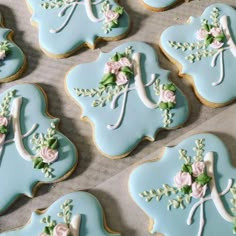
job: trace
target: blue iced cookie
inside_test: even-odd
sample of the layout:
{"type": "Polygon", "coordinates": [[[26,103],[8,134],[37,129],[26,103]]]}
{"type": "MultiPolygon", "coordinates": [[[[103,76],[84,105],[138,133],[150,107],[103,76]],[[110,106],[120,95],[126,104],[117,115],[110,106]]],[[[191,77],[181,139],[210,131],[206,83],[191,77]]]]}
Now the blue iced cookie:
{"type": "Polygon", "coordinates": [[[123,38],[128,32],[130,25],[130,19],[123,7],[119,6],[116,2],[116,0],[42,0],[26,0],[27,3],[32,13],[32,23],[38,27],[39,33],[39,43],[41,48],[47,55],[52,57],[61,58],[69,56],[81,47],[86,46],[90,48],[95,48],[95,43],[99,40],[117,40],[123,38]]]}
{"type": "Polygon", "coordinates": [[[178,2],[180,0],[140,0],[143,2],[144,6],[153,11],[163,11],[168,9],[178,2]]]}
{"type": "Polygon", "coordinates": [[[161,36],[160,43],[161,47],[168,58],[178,66],[180,75],[185,78],[189,79],[193,86],[196,94],[202,103],[212,107],[216,107],[223,106],[233,101],[236,96],[236,82],[234,78],[236,71],[236,12],[234,8],[224,4],[215,4],[208,7],[199,18],[190,17],[189,24],[172,26],[164,31],[161,36]]]}
{"type": "Polygon", "coordinates": [[[43,211],[39,210],[33,213],[31,217],[30,222],[22,228],[17,229],[0,234],[2,236],[11,236],[15,235],[22,236],[30,235],[39,236],[107,236],[120,236],[120,234],[111,231],[106,225],[104,216],[102,208],[98,200],[92,195],[88,193],[84,192],[73,192],[75,193],[68,194],[62,197],[52,204],[50,207],[43,211]]]}
{"type": "Polygon", "coordinates": [[[68,93],[82,108],[82,118],[90,121],[94,130],[94,140],[98,148],[104,155],[114,159],[126,156],[144,139],[154,141],[158,131],[162,129],[172,129],[181,126],[187,119],[189,110],[187,100],[179,89],[171,82],[168,79],[169,72],[160,68],[155,50],[150,46],[141,42],[128,42],[114,49],[108,53],[101,53],[97,60],[94,62],[79,65],[71,69],[66,76],[65,86],[68,93]]]}
{"type": "Polygon", "coordinates": [[[58,131],[57,126],[59,120],[48,115],[47,110],[47,102],[44,92],[38,86],[31,84],[15,85],[0,95],[0,179],[3,181],[0,181],[0,213],[3,213],[20,195],[25,195],[32,198],[38,185],[38,184],[55,182],[66,178],[75,169],[77,161],[77,154],[75,146],[62,134],[58,131]]]}
{"type": "Polygon", "coordinates": [[[25,69],[26,65],[26,59],[24,54],[20,48],[13,42],[13,31],[4,27],[3,22],[3,17],[0,11],[0,83],[3,82],[8,82],[17,79],[21,76],[25,69]]]}
{"type": "Polygon", "coordinates": [[[147,215],[150,219],[150,225],[149,229],[152,234],[159,233],[166,236],[181,236],[185,235],[198,236],[207,236],[212,235],[217,236],[228,235],[234,235],[236,232],[236,202],[235,169],[231,163],[230,156],[226,147],[222,141],[217,137],[211,134],[199,134],[188,137],[176,146],[172,147],[167,147],[157,160],[142,163],[134,169],[129,178],[129,191],[131,196],[136,203],[147,215]]]}

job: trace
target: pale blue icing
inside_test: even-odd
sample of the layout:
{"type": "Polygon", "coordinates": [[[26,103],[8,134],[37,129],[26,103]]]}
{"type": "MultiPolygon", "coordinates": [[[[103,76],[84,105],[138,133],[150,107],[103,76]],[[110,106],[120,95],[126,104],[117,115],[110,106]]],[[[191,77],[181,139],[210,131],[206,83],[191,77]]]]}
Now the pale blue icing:
{"type": "MultiPolygon", "coordinates": [[[[0,83],[2,80],[2,82],[9,77],[14,76],[21,68],[24,65],[25,57],[22,51],[18,46],[8,39],[8,37],[12,30],[4,28],[0,27],[0,42],[8,40],[10,46],[10,51],[6,58],[2,61],[1,59],[0,62],[0,83]]],[[[0,12],[0,26],[2,22],[2,17],[0,12]]]]}
{"type": "MultiPolygon", "coordinates": [[[[188,156],[195,156],[196,154],[193,150],[193,148],[197,139],[205,139],[204,155],[209,152],[213,152],[215,161],[214,165],[215,173],[216,185],[219,192],[223,191],[226,187],[229,178],[235,179],[236,176],[234,167],[232,166],[229,154],[225,145],[219,138],[211,134],[198,134],[189,137],[174,147],[167,147],[164,153],[158,157],[162,159],[151,162],[146,162],[134,169],[129,178],[129,191],[133,199],[136,203],[147,215],[151,219],[153,219],[153,225],[150,230],[151,233],[155,233],[159,232],[167,236],[180,236],[187,235],[196,236],[198,235],[200,207],[198,208],[193,216],[193,222],[191,225],[187,225],[186,221],[191,208],[198,200],[192,198],[190,205],[186,205],[185,210],[172,208],[170,211],[167,210],[168,200],[176,198],[173,194],[169,197],[163,196],[159,203],[155,198],[151,201],[146,203],[145,199],[140,197],[138,194],[146,190],[156,189],[161,188],[163,184],[168,184],[173,187],[173,178],[181,169],[182,164],[184,164],[183,160],[179,160],[179,149],[186,149],[188,152],[188,156]]],[[[211,200],[204,203],[204,212],[205,224],[202,236],[207,236],[212,235],[216,236],[227,235],[233,235],[233,224],[224,220],[218,212],[212,200],[211,200]]],[[[229,214],[233,215],[230,209],[232,206],[230,202],[232,195],[229,191],[227,194],[221,197],[221,198],[226,209],[229,214]]],[[[209,196],[209,188],[206,194],[206,196],[209,196]]]]}
{"type": "Polygon", "coordinates": [[[32,214],[30,222],[26,226],[21,229],[19,229],[0,234],[2,236],[19,236],[32,235],[39,236],[43,232],[45,224],[39,223],[41,219],[47,216],[51,216],[51,218],[59,223],[63,222],[62,218],[59,218],[57,215],[61,210],[60,206],[68,199],[73,200],[72,205],[73,206],[72,211],[72,217],[75,215],[81,215],[81,219],[79,235],[84,236],[121,236],[117,233],[108,233],[104,227],[104,220],[103,211],[101,206],[98,200],[92,195],[88,193],[84,192],[73,192],[75,193],[68,194],[62,197],[52,204],[43,214],[35,213],[32,214]]]}
{"type": "Polygon", "coordinates": [[[217,86],[212,86],[212,83],[218,80],[220,72],[220,59],[218,58],[217,62],[216,67],[211,67],[211,63],[212,57],[208,57],[204,58],[200,61],[196,61],[195,63],[191,63],[184,58],[193,52],[196,52],[196,50],[192,51],[187,51],[177,50],[169,46],[168,41],[185,42],[197,42],[196,35],[197,30],[201,29],[201,19],[207,19],[211,21],[210,17],[210,13],[214,7],[218,8],[220,11],[220,17],[224,15],[228,17],[230,32],[235,43],[236,41],[236,16],[235,11],[232,7],[222,4],[215,4],[208,7],[204,12],[201,17],[197,18],[190,17],[190,23],[185,25],[176,25],[169,28],[165,30],[161,36],[160,44],[164,51],[174,59],[180,63],[182,67],[181,74],[188,74],[193,78],[194,86],[198,94],[203,98],[209,102],[214,103],[221,104],[229,102],[236,98],[236,84],[235,80],[236,66],[236,59],[233,55],[230,50],[224,51],[224,70],[225,68],[224,78],[223,82],[217,86]]]}
{"type": "MultiPolygon", "coordinates": [[[[114,124],[118,118],[121,110],[122,96],[118,101],[118,105],[116,109],[112,110],[110,107],[110,103],[103,107],[92,107],[92,103],[95,99],[91,97],[78,97],[74,89],[77,88],[83,89],[90,88],[98,88],[104,73],[104,66],[116,52],[124,52],[127,47],[132,46],[133,52],[137,52],[141,53],[141,65],[144,84],[150,81],[152,72],[159,76],[160,81],[163,85],[169,82],[168,78],[169,72],[160,68],[158,64],[158,59],[155,50],[150,46],[141,42],[128,42],[114,49],[108,53],[101,53],[96,61],[86,64],[76,66],[69,72],[66,78],[66,88],[69,93],[82,108],[83,112],[82,116],[87,117],[93,125],[94,131],[94,139],[97,146],[101,152],[108,156],[113,157],[120,156],[126,154],[134,149],[141,140],[145,137],[154,140],[157,132],[163,128],[163,113],[159,108],[155,109],[149,109],[142,103],[136,91],[130,91],[128,95],[124,117],[120,127],[114,130],[110,130],[105,127],[109,124],[114,124]]],[[[182,124],[186,121],[189,112],[187,100],[179,89],[177,89],[177,104],[175,108],[170,111],[174,114],[174,116],[170,125],[169,128],[173,128],[182,124]]],[[[154,102],[158,102],[158,96],[156,96],[152,86],[145,88],[148,94],[148,97],[154,102]]],[[[134,84],[132,81],[130,87],[134,84]]]]}
{"type": "Polygon", "coordinates": [[[177,0],[143,0],[145,4],[149,5],[150,7],[157,8],[163,8],[168,7],[177,2],[177,0]]]}
{"type": "MultiPolygon", "coordinates": [[[[59,55],[69,53],[76,49],[85,43],[89,44],[93,46],[97,38],[103,38],[104,40],[120,36],[124,34],[128,31],[130,23],[129,17],[125,11],[119,19],[119,25],[117,28],[113,28],[112,31],[106,34],[103,29],[103,22],[94,23],[90,21],[86,13],[84,5],[78,5],[73,14],[69,22],[66,26],[61,32],[57,33],[49,33],[50,29],[59,27],[65,20],[66,16],[62,17],[58,17],[58,13],[60,12],[61,8],[56,8],[47,10],[40,5],[44,1],[34,0],[27,0],[28,3],[33,12],[32,18],[31,20],[37,24],[39,32],[39,41],[41,48],[42,48],[49,53],[55,55],[59,55]]],[[[101,16],[100,12],[102,3],[92,7],[95,15],[101,16]]],[[[109,0],[113,8],[117,6],[114,0],[109,0]]]]}
{"type": "MultiPolygon", "coordinates": [[[[0,182],[1,195],[0,202],[0,212],[5,211],[14,201],[18,197],[23,194],[32,197],[33,190],[36,184],[40,182],[45,183],[59,179],[69,172],[73,168],[77,161],[76,148],[64,135],[57,131],[56,135],[59,141],[59,157],[57,161],[53,163],[51,167],[53,168],[55,177],[51,179],[49,178],[45,178],[43,173],[38,169],[34,169],[32,161],[25,161],[19,154],[14,143],[6,144],[4,145],[2,154],[0,160],[0,177],[3,181],[0,182]]],[[[23,84],[21,85],[17,85],[12,87],[0,95],[0,102],[8,91],[16,90],[16,97],[22,96],[23,98],[21,109],[20,118],[21,132],[24,134],[31,129],[34,124],[38,124],[37,129],[29,136],[23,139],[24,145],[27,151],[33,155],[36,153],[32,149],[32,143],[30,142],[33,134],[38,133],[47,134],[47,130],[50,126],[51,122],[58,120],[50,117],[45,113],[47,112],[46,105],[46,100],[40,88],[32,84],[23,84]]],[[[12,124],[10,130],[6,138],[6,140],[13,138],[12,124]]]]}

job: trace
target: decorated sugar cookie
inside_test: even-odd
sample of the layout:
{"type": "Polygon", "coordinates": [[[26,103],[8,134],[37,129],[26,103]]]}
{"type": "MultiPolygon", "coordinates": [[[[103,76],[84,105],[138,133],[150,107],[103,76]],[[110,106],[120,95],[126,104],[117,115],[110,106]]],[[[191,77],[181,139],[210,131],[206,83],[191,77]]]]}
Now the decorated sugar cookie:
{"type": "Polygon", "coordinates": [[[74,145],[62,134],[56,128],[59,120],[51,117],[47,114],[46,99],[42,90],[37,86],[30,84],[23,84],[21,85],[16,85],[0,95],[0,173],[0,196],[0,214],[4,211],[21,195],[26,195],[30,197],[34,195],[36,188],[39,183],[48,183],[58,181],[67,177],[75,167],[77,162],[77,153],[74,145]]]}
{"type": "Polygon", "coordinates": [[[225,145],[219,138],[211,134],[199,134],[188,137],[175,147],[167,147],[164,152],[161,158],[155,161],[143,163],[134,169],[130,176],[129,183],[129,191],[131,196],[138,206],[147,214],[150,219],[150,232],[168,236],[172,235],[179,236],[185,235],[198,236],[205,236],[212,235],[216,236],[227,235],[234,235],[236,232],[236,201],[235,168],[232,166],[229,154],[225,145]]]}
{"type": "Polygon", "coordinates": [[[0,11],[0,83],[3,82],[8,82],[16,79],[20,77],[22,74],[26,66],[26,59],[24,54],[20,48],[14,43],[12,39],[13,33],[10,29],[4,28],[3,23],[3,17],[0,11]]]}
{"type": "Polygon", "coordinates": [[[32,23],[38,27],[39,33],[39,40],[40,46],[45,53],[50,56],[60,58],[67,57],[81,47],[86,46],[90,48],[95,48],[95,43],[99,40],[117,40],[125,36],[129,30],[130,22],[129,18],[123,7],[118,5],[115,0],[26,0],[27,3],[32,13],[32,23]]]}
{"type": "Polygon", "coordinates": [[[120,234],[112,232],[106,225],[102,208],[98,200],[92,195],[88,193],[84,192],[76,192],[74,193],[68,194],[60,198],[47,209],[43,211],[39,210],[33,213],[30,221],[27,225],[22,228],[0,234],[2,236],[11,236],[15,235],[22,236],[28,235],[43,236],[111,236],[120,236],[120,234]]]}
{"type": "Polygon", "coordinates": [[[172,6],[177,3],[178,0],[140,0],[143,2],[144,6],[153,11],[163,11],[168,9],[172,6]]]}
{"type": "Polygon", "coordinates": [[[208,7],[204,12],[201,17],[197,18],[190,17],[188,25],[179,25],[173,26],[164,31],[161,37],[160,44],[164,52],[179,68],[181,76],[190,80],[194,88],[195,93],[203,103],[209,106],[217,107],[225,105],[233,101],[236,96],[236,83],[234,79],[236,71],[236,46],[235,42],[236,32],[236,12],[232,7],[222,4],[215,4],[208,7]]]}
{"type": "Polygon", "coordinates": [[[181,126],[186,120],[188,116],[188,105],[186,99],[182,93],[173,83],[168,80],[168,76],[169,72],[164,70],[159,67],[156,53],[154,49],[145,43],[139,42],[130,42],[121,45],[108,53],[101,53],[98,59],[94,62],[79,65],[75,67],[67,74],[66,81],[66,89],[69,94],[82,108],[82,118],[90,121],[93,126],[94,132],[94,140],[99,150],[105,155],[113,159],[127,156],[143,139],[154,140],[157,133],[160,129],[172,129],[181,126]]]}

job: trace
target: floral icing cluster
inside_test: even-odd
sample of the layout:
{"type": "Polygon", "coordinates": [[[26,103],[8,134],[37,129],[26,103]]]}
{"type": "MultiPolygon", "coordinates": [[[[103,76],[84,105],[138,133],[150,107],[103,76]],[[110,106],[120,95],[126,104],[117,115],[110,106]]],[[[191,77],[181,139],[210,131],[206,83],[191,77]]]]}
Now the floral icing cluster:
{"type": "Polygon", "coordinates": [[[71,215],[72,215],[71,211],[73,207],[72,202],[72,200],[66,200],[61,206],[62,212],[58,213],[58,216],[64,219],[64,223],[58,223],[54,220],[52,220],[50,216],[44,217],[40,222],[46,224],[44,231],[38,236],[71,236],[70,224],[71,220],[71,215]]]}
{"type": "Polygon", "coordinates": [[[159,96],[159,106],[160,110],[164,111],[162,117],[163,115],[163,123],[165,128],[167,128],[173,121],[172,119],[174,114],[172,112],[171,114],[171,109],[173,109],[175,107],[176,103],[176,86],[172,83],[164,84],[160,84],[160,79],[156,79],[154,83],[153,84],[153,88],[155,92],[156,95],[159,96]]]}
{"type": "MultiPolygon", "coordinates": [[[[124,11],[123,7],[118,6],[114,8],[113,9],[109,1],[109,0],[106,0],[102,3],[101,10],[100,9],[102,17],[100,20],[99,17],[97,22],[103,21],[104,32],[107,34],[108,33],[114,28],[118,27],[119,25],[119,18],[122,14],[123,16],[124,11]]],[[[72,6],[79,3],[84,3],[79,0],[45,0],[47,1],[41,0],[42,1],[41,6],[45,9],[47,10],[48,9],[60,8],[67,5],[70,6],[72,6]]],[[[96,2],[90,4],[96,5],[100,3],[101,1],[96,2]]],[[[72,12],[71,15],[73,14],[72,12]]]]}
{"type": "MultiPolygon", "coordinates": [[[[96,99],[92,101],[92,107],[102,107],[109,103],[119,94],[124,92],[126,88],[135,75],[132,57],[133,53],[133,48],[130,46],[125,49],[125,52],[116,52],[114,56],[111,57],[109,61],[105,63],[104,70],[104,75],[100,83],[99,88],[86,89],[76,88],[74,89],[77,96],[94,98],[95,96],[96,99]]],[[[166,129],[173,121],[174,114],[169,111],[174,108],[176,104],[176,86],[172,83],[160,84],[160,78],[159,80],[155,74],[154,82],[152,83],[152,87],[155,93],[155,95],[159,97],[159,103],[158,105],[159,109],[163,111],[163,124],[166,129]]]]}
{"type": "Polygon", "coordinates": [[[104,21],[104,31],[105,33],[109,33],[112,29],[113,28],[118,27],[119,23],[119,20],[118,20],[121,15],[123,15],[124,11],[123,7],[120,7],[118,6],[113,9],[112,9],[110,4],[108,0],[105,0],[102,5],[102,7],[101,11],[104,16],[105,20],[104,21]]]}
{"type": "Polygon", "coordinates": [[[10,46],[8,41],[2,41],[4,42],[0,42],[0,61],[4,60],[7,55],[8,54],[10,50],[10,46]]]}
{"type": "Polygon", "coordinates": [[[104,75],[100,83],[101,87],[112,85],[116,85],[118,86],[127,84],[133,75],[133,68],[131,60],[127,51],[123,53],[118,53],[118,52],[112,57],[110,61],[105,64],[104,73],[104,75]]]}
{"type": "Polygon", "coordinates": [[[193,63],[197,61],[201,61],[203,58],[210,57],[214,56],[217,52],[217,51],[225,46],[225,42],[224,44],[226,38],[220,24],[220,10],[217,8],[213,8],[210,16],[211,20],[210,24],[207,19],[202,19],[202,25],[200,29],[195,33],[195,36],[197,40],[196,42],[184,42],[168,41],[169,46],[177,50],[180,50],[184,52],[187,51],[195,51],[184,58],[189,61],[191,63],[193,63]]]}
{"type": "Polygon", "coordinates": [[[35,134],[31,140],[31,141],[34,145],[34,150],[36,150],[36,158],[33,159],[35,169],[41,169],[43,173],[44,173],[46,178],[52,178],[54,177],[53,173],[54,169],[50,167],[51,164],[55,162],[58,158],[58,147],[59,145],[58,140],[56,136],[56,128],[54,123],[52,123],[50,128],[47,130],[47,134],[46,135],[42,134],[35,134]]]}
{"type": "Polygon", "coordinates": [[[168,83],[170,84],[162,85],[160,86],[160,90],[159,94],[160,98],[160,102],[159,107],[163,110],[170,109],[174,108],[174,107],[176,103],[176,96],[175,94],[176,90],[176,86],[172,83],[168,83]]]}
{"type": "Polygon", "coordinates": [[[170,186],[167,184],[163,184],[163,188],[156,189],[152,189],[149,191],[145,191],[139,194],[144,199],[148,202],[155,198],[160,201],[163,196],[168,196],[172,194],[178,195],[176,199],[170,199],[169,202],[168,209],[172,208],[171,207],[184,209],[185,207],[184,202],[189,205],[192,197],[196,199],[203,198],[205,195],[208,185],[212,178],[208,176],[206,172],[206,167],[205,163],[203,159],[204,145],[204,139],[199,139],[195,141],[196,145],[193,149],[196,153],[196,156],[194,157],[194,161],[191,161],[191,157],[187,155],[187,150],[183,149],[179,150],[180,158],[182,160],[186,163],[183,164],[181,170],[173,177],[174,186],[170,186]]]}
{"type": "Polygon", "coordinates": [[[10,117],[9,119],[10,113],[10,104],[12,100],[15,96],[15,92],[17,91],[9,91],[4,98],[2,104],[1,102],[0,115],[0,144],[2,145],[6,137],[6,135],[8,132],[9,123],[10,117]]]}
{"type": "Polygon", "coordinates": [[[192,163],[188,163],[183,165],[181,171],[176,174],[174,178],[174,185],[184,194],[190,194],[192,198],[193,197],[196,198],[200,198],[204,197],[207,189],[207,184],[210,182],[211,178],[206,174],[204,161],[195,161],[192,163]]]}
{"type": "Polygon", "coordinates": [[[220,48],[224,45],[225,37],[224,33],[220,27],[209,24],[207,20],[204,20],[201,28],[196,32],[196,36],[197,40],[204,41],[205,46],[207,47],[209,46],[215,49],[219,49],[220,48]]]}

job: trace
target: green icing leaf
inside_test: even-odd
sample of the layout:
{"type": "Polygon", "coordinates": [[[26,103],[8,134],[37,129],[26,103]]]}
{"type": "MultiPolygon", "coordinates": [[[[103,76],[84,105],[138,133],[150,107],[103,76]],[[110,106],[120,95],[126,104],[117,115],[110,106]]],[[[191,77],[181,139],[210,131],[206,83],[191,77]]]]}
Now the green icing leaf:
{"type": "Polygon", "coordinates": [[[191,164],[185,164],[182,166],[182,170],[180,171],[185,172],[186,172],[190,174],[192,174],[192,168],[191,164]]]}
{"type": "Polygon", "coordinates": [[[160,102],[159,106],[161,110],[162,109],[163,110],[168,109],[168,104],[163,102],[160,102]]]}
{"type": "Polygon", "coordinates": [[[126,75],[130,75],[134,73],[133,72],[132,69],[127,66],[123,67],[121,69],[122,73],[123,71],[126,75]]]}
{"type": "Polygon", "coordinates": [[[207,36],[204,42],[205,42],[205,45],[208,46],[214,41],[214,37],[211,35],[207,35],[207,36]]]}
{"type": "Polygon", "coordinates": [[[192,191],[192,190],[191,186],[185,186],[181,188],[181,192],[183,192],[185,194],[189,195],[192,191]]]}
{"type": "Polygon", "coordinates": [[[206,184],[208,184],[212,178],[207,175],[207,174],[204,173],[202,174],[197,177],[195,181],[203,186],[206,184]]]}
{"type": "Polygon", "coordinates": [[[205,24],[201,27],[204,29],[209,32],[210,30],[210,26],[207,24],[205,24]]]}
{"type": "Polygon", "coordinates": [[[38,157],[34,159],[33,163],[34,163],[33,167],[36,169],[43,169],[45,167],[46,163],[44,163],[42,158],[40,157],[38,157]]]}
{"type": "Polygon", "coordinates": [[[51,139],[49,139],[48,142],[48,147],[55,150],[56,149],[58,148],[58,144],[59,144],[57,139],[55,138],[51,139]]]}
{"type": "Polygon", "coordinates": [[[51,235],[53,232],[53,228],[51,227],[46,226],[44,230],[45,233],[49,235],[51,235]]]}
{"type": "Polygon", "coordinates": [[[110,74],[105,74],[101,82],[99,83],[104,86],[110,85],[114,85],[113,84],[115,85],[116,78],[114,74],[108,73],[110,74]]]}
{"type": "Polygon", "coordinates": [[[170,109],[174,108],[175,104],[170,102],[167,103],[168,109],[170,109]]]}
{"type": "Polygon", "coordinates": [[[124,11],[124,8],[123,7],[117,6],[114,10],[114,12],[116,12],[120,15],[122,15],[124,11]]]}
{"type": "Polygon", "coordinates": [[[175,92],[176,91],[176,87],[173,83],[169,83],[169,84],[164,85],[164,90],[169,90],[175,92]]]}
{"type": "Polygon", "coordinates": [[[221,34],[217,36],[214,38],[218,41],[223,42],[225,39],[225,35],[223,34],[221,34]]]}
{"type": "Polygon", "coordinates": [[[0,126],[0,133],[2,134],[6,134],[8,132],[8,128],[5,126],[0,126]]]}
{"type": "Polygon", "coordinates": [[[122,57],[126,57],[127,56],[123,53],[116,52],[116,54],[110,59],[113,61],[119,61],[122,57]]]}
{"type": "Polygon", "coordinates": [[[114,62],[119,60],[118,57],[117,53],[111,58],[112,62],[113,60],[114,62]]]}

